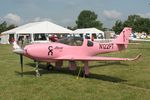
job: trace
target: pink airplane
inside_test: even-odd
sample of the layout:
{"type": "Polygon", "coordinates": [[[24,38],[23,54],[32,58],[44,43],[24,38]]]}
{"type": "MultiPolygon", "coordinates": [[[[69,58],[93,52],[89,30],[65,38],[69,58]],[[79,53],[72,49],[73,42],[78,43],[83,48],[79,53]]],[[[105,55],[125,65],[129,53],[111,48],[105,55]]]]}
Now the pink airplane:
{"type": "Polygon", "coordinates": [[[76,65],[76,61],[80,61],[83,62],[83,72],[85,76],[88,76],[89,74],[89,69],[88,62],[91,61],[132,61],[137,59],[141,56],[139,55],[134,58],[123,58],[109,57],[95,56],[98,54],[106,53],[124,50],[125,49],[128,47],[129,39],[132,29],[127,27],[123,29],[123,30],[117,38],[111,42],[107,43],[101,43],[89,41],[88,39],[84,39],[80,37],[73,37],[65,38],[53,43],[48,43],[32,44],[25,46],[23,50],[21,47],[20,47],[15,43],[14,42],[14,50],[12,51],[20,55],[21,62],[21,66],[22,76],[23,74],[23,56],[25,56],[32,59],[36,62],[36,75],[39,76],[40,74],[38,68],[39,62],[45,62],[49,63],[48,67],[49,66],[50,67],[50,63],[55,63],[55,66],[58,70],[63,65],[63,61],[69,61],[69,69],[72,70],[76,70],[77,66],[76,65]]]}

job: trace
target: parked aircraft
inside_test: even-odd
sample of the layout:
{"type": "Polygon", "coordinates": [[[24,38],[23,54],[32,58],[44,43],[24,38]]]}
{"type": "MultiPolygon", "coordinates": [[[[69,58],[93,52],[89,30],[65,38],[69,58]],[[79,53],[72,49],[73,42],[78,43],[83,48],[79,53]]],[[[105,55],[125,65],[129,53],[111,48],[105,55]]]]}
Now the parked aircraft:
{"type": "Polygon", "coordinates": [[[23,56],[25,56],[32,59],[36,62],[36,75],[39,76],[40,74],[38,68],[39,62],[45,62],[50,63],[54,62],[56,68],[61,68],[62,64],[63,66],[63,61],[69,61],[69,68],[70,70],[74,70],[77,68],[76,61],[80,61],[84,64],[83,69],[84,75],[87,76],[89,75],[89,64],[88,66],[89,61],[132,61],[137,59],[141,56],[139,55],[134,58],[123,58],[113,57],[109,57],[95,56],[98,54],[113,52],[120,51],[126,49],[128,46],[129,41],[129,37],[131,33],[132,29],[127,27],[123,29],[123,30],[117,38],[111,42],[107,43],[99,43],[91,41],[87,40],[89,39],[84,39],[80,37],[70,37],[59,40],[56,42],[52,43],[48,43],[32,44],[28,45],[23,48],[19,47],[15,42],[14,44],[14,48],[13,52],[20,55],[21,67],[22,75],[23,73],[23,56]]]}

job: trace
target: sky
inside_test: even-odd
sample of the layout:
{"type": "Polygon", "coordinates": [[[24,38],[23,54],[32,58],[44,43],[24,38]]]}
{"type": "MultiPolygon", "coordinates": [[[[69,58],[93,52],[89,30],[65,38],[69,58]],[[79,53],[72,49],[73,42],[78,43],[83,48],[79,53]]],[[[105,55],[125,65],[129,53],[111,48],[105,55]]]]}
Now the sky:
{"type": "Polygon", "coordinates": [[[150,18],[150,0],[1,0],[0,3],[0,22],[6,21],[10,24],[22,25],[30,22],[39,21],[43,21],[47,20],[57,24],[65,27],[70,26],[74,26],[76,25],[75,21],[76,21],[81,11],[86,10],[90,10],[95,12],[98,16],[98,20],[102,22],[106,28],[110,28],[114,25],[116,20],[120,20],[122,21],[127,20],[128,16],[131,15],[136,14],[146,18],[150,18]]]}

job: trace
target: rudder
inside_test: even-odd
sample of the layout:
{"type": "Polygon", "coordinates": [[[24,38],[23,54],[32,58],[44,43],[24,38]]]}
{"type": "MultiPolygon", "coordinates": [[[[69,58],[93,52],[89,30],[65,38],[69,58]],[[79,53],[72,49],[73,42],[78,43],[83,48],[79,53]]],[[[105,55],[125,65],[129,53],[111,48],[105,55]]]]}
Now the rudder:
{"type": "Polygon", "coordinates": [[[126,44],[126,46],[129,42],[129,39],[132,29],[133,28],[125,27],[118,37],[113,41],[111,42],[118,44],[126,44]]]}

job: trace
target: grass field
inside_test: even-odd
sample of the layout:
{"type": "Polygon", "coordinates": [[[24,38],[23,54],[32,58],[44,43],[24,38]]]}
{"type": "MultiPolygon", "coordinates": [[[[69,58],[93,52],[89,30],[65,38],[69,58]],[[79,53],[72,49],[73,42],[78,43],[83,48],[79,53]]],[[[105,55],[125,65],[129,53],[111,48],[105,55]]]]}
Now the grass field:
{"type": "Polygon", "coordinates": [[[90,71],[91,73],[90,78],[82,78],[76,79],[77,75],[77,72],[72,74],[68,71],[67,67],[67,62],[65,62],[64,67],[59,71],[53,70],[55,71],[46,71],[44,64],[40,64],[40,73],[43,75],[40,77],[35,77],[34,66],[35,66],[32,60],[25,58],[24,61],[24,76],[20,78],[20,71],[19,56],[12,53],[12,49],[11,45],[0,45],[0,100],[149,100],[150,98],[150,42],[144,43],[144,42],[139,45],[130,45],[128,49],[124,51],[116,53],[105,54],[105,56],[128,57],[135,57],[138,53],[142,53],[142,57],[138,60],[133,62],[90,62],[90,71]]]}

